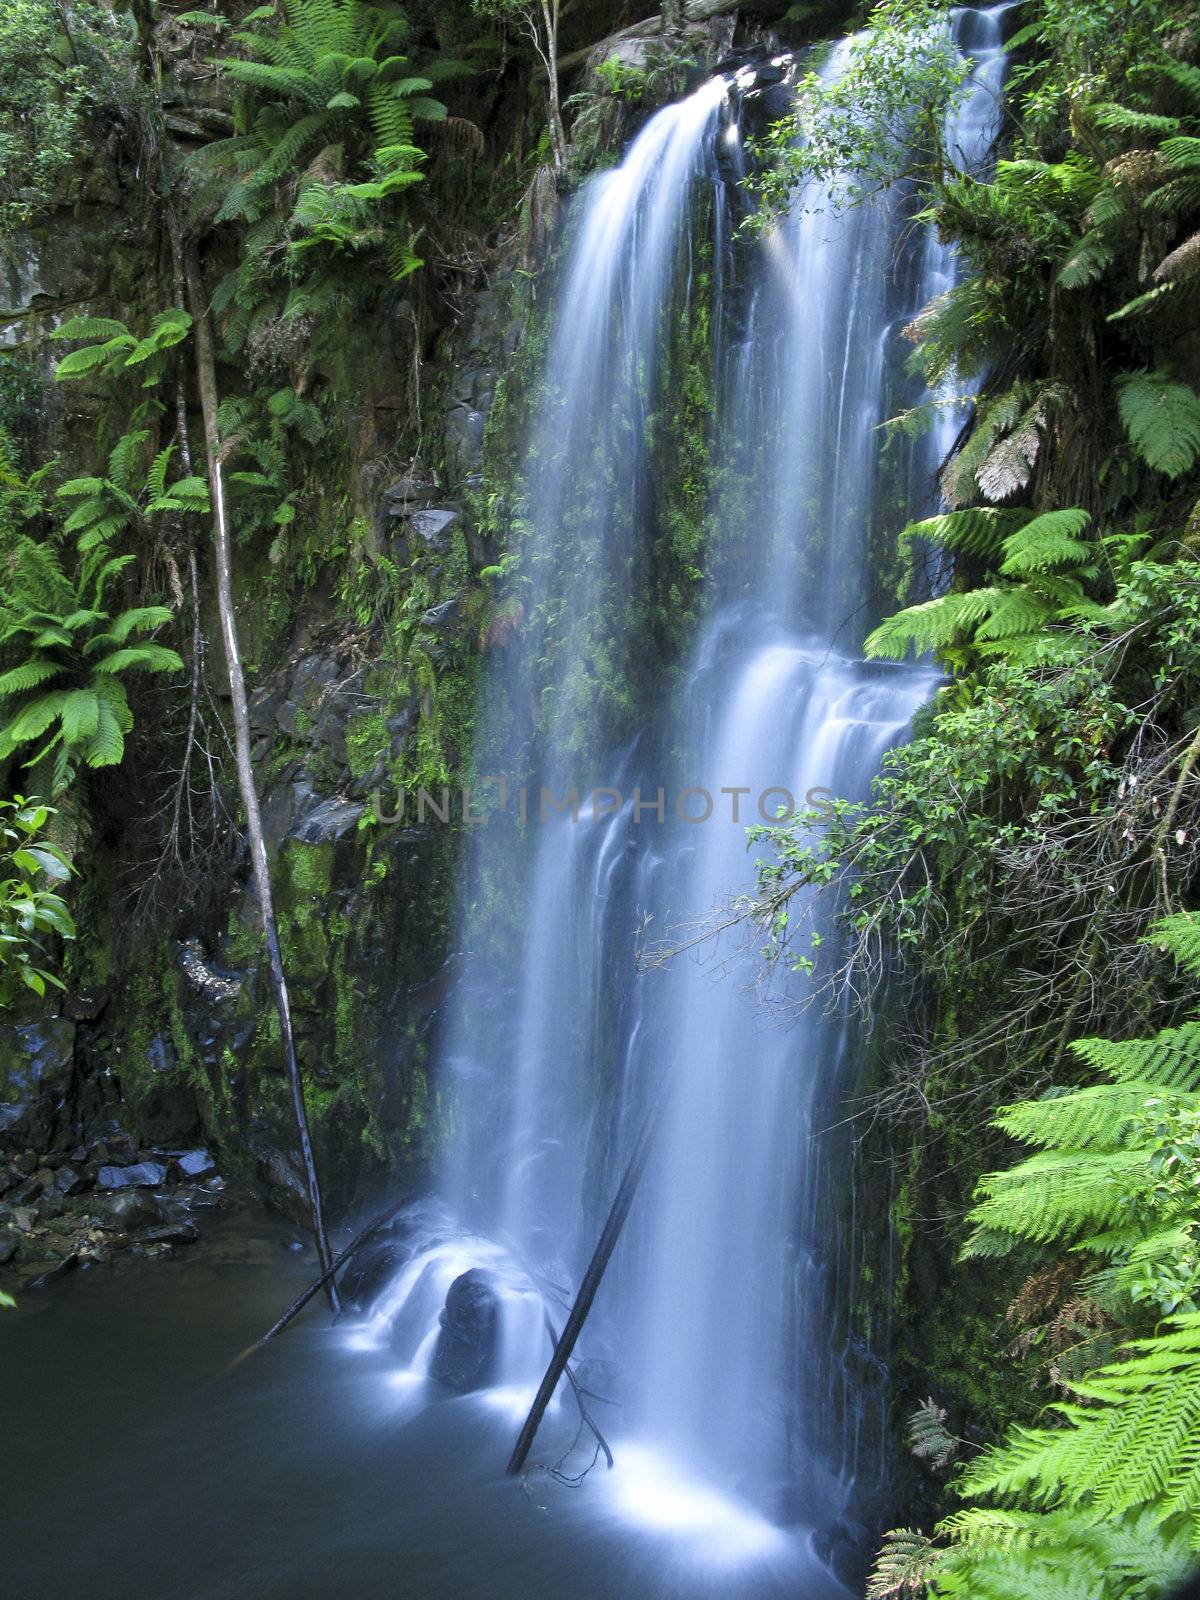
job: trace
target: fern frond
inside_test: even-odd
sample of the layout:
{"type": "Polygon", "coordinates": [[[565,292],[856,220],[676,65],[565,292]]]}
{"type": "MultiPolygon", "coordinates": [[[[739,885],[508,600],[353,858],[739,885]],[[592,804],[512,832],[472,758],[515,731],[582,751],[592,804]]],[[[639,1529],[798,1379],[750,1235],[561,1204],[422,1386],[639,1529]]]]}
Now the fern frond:
{"type": "Polygon", "coordinates": [[[947,648],[965,638],[989,616],[1004,592],[997,588],[983,588],[966,591],[953,591],[902,611],[883,621],[868,637],[864,645],[864,654],[869,658],[903,659],[910,648],[918,655],[947,648]]]}
{"type": "Polygon", "coordinates": [[[996,1253],[1000,1246],[999,1234],[1038,1243],[1077,1236],[1084,1229],[1094,1231],[1111,1225],[1119,1217],[1145,1166],[1145,1154],[1138,1149],[1039,1152],[1005,1171],[988,1174],[980,1181],[976,1193],[983,1197],[967,1216],[986,1237],[971,1236],[963,1250],[964,1257],[996,1253]]]}
{"type": "Polygon", "coordinates": [[[183,663],[176,651],[163,646],[148,643],[118,649],[96,662],[95,672],[112,675],[134,668],[156,673],[182,670],[183,663]]]}
{"type": "Polygon", "coordinates": [[[1069,1151],[1121,1147],[1147,1102],[1160,1090],[1155,1083],[1133,1079],[1096,1085],[1031,1101],[1022,1101],[1001,1108],[993,1122],[1011,1136],[1029,1144],[1069,1151]]]}
{"type": "Polygon", "coordinates": [[[946,1428],[947,1412],[930,1397],[920,1403],[908,1419],[909,1446],[913,1454],[928,1461],[936,1468],[944,1467],[955,1457],[961,1443],[946,1428]]]}
{"type": "Polygon", "coordinates": [[[945,1552],[938,1549],[928,1537],[914,1529],[900,1528],[885,1533],[880,1551],[875,1560],[866,1587],[866,1600],[891,1600],[895,1597],[916,1596],[923,1593],[945,1558],[945,1552]]]}
{"type": "Polygon", "coordinates": [[[1160,1032],[1152,1038],[1128,1041],[1117,1041],[1095,1038],[1074,1041],[1069,1048],[1091,1068],[1116,1081],[1147,1083],[1158,1089],[1191,1093],[1200,1091],[1200,1021],[1192,1021],[1160,1032]]]}
{"type": "Polygon", "coordinates": [[[1000,569],[1004,575],[1019,577],[1029,577],[1047,572],[1055,567],[1079,565],[1095,553],[1092,545],[1078,538],[1091,520],[1089,512],[1079,509],[1065,509],[1036,516],[1017,531],[1005,538],[1003,543],[1004,559],[1000,569]]]}
{"type": "Polygon", "coordinates": [[[63,664],[43,656],[34,656],[25,662],[0,674],[0,700],[8,698],[15,694],[28,691],[61,675],[65,668],[63,664]]]}
{"type": "Polygon", "coordinates": [[[988,617],[979,624],[975,634],[976,640],[1001,642],[1036,633],[1055,619],[1059,608],[1058,604],[1027,586],[1013,585],[995,590],[988,617]]]}
{"type": "Polygon", "coordinates": [[[53,331],[50,336],[53,340],[108,340],[130,336],[130,331],[124,323],[116,319],[87,316],[79,316],[68,319],[53,331]]]}
{"type": "Polygon", "coordinates": [[[1149,466],[1171,477],[1177,477],[1191,468],[1200,454],[1200,398],[1190,386],[1172,379],[1161,371],[1129,373],[1117,380],[1119,414],[1134,447],[1149,466]]]}
{"type": "Polygon", "coordinates": [[[998,555],[1004,540],[1024,526],[1029,517],[1027,512],[989,507],[960,509],[911,523],[904,528],[900,536],[902,540],[919,539],[955,552],[983,557],[998,555]]]}
{"type": "Polygon", "coordinates": [[[1183,969],[1193,976],[1200,978],[1200,915],[1182,912],[1158,920],[1152,924],[1144,938],[1145,943],[1158,945],[1170,952],[1183,969]]]}
{"type": "Polygon", "coordinates": [[[1067,289],[1084,287],[1098,280],[1113,263],[1116,255],[1116,244],[1098,230],[1093,230],[1084,236],[1072,250],[1059,270],[1057,280],[1060,286],[1067,289]]]}

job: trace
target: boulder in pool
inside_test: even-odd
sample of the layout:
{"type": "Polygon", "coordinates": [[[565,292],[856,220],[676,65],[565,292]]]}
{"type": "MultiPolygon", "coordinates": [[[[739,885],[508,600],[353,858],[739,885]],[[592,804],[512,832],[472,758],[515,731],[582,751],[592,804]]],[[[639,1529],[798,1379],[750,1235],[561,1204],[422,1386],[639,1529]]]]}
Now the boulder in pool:
{"type": "Polygon", "coordinates": [[[493,1381],[496,1364],[499,1329],[499,1299],[493,1274],[479,1268],[472,1268],[455,1279],[448,1290],[444,1308],[440,1315],[440,1331],[429,1368],[431,1378],[461,1393],[469,1392],[486,1386],[493,1381]]]}

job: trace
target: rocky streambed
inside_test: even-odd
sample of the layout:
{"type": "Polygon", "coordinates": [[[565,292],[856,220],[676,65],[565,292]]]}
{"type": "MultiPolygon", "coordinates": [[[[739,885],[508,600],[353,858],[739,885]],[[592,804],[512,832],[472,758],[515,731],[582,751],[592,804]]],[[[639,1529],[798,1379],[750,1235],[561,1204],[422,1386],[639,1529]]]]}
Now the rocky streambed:
{"type": "Polygon", "coordinates": [[[227,1186],[207,1148],[176,1149],[138,1148],[127,1134],[115,1133],[86,1145],[44,1152],[25,1149],[0,1162],[0,1285],[12,1291],[40,1288],[74,1270],[125,1252],[143,1256],[161,1256],[195,1244],[202,1237],[198,1219],[222,1207],[227,1186]]]}

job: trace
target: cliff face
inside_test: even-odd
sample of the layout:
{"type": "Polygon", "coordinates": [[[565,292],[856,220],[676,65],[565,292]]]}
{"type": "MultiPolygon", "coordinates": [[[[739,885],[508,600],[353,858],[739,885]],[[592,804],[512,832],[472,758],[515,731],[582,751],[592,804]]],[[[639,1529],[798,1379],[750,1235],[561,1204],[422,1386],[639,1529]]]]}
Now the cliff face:
{"type": "MultiPolygon", "coordinates": [[[[649,20],[620,5],[591,4],[570,15],[561,45],[573,140],[570,174],[557,181],[540,153],[542,91],[531,62],[506,46],[446,97],[451,113],[431,144],[421,271],[372,302],[322,311],[325,356],[247,346],[225,365],[231,387],[244,379],[320,411],[321,423],[284,434],[296,521],[240,529],[235,555],[238,620],[249,671],[254,758],[318,1160],[335,1213],[380,1190],[418,1186],[438,1145],[441,1112],[426,1067],[440,1009],[457,977],[452,948],[462,780],[469,774],[480,661],[512,632],[493,578],[509,541],[507,490],[541,341],[541,291],[570,187],[607,162],[657,105],[684,89],[688,73],[737,47],[764,48],[786,7],[668,6],[649,20]],[[439,804],[396,818],[398,796],[424,786],[439,804]]],[[[187,694],[178,684],[136,690],[134,730],[120,768],[86,774],[57,823],[77,863],[75,941],[61,998],[17,1009],[0,1032],[5,1153],[33,1166],[119,1138],[143,1157],[199,1140],[218,1151],[223,1166],[302,1219],[303,1191],[234,789],[207,529],[197,529],[203,745],[184,778],[196,811],[187,839],[163,822],[179,777],[187,694]]],[[[170,237],[192,203],[188,156],[233,128],[230,92],[193,31],[164,14],[131,69],[131,105],[92,120],[51,207],[37,210],[0,250],[0,420],[18,442],[26,470],[57,458],[60,478],[89,473],[128,421],[102,379],[56,385],[54,330],[81,313],[140,325],[174,299],[170,237]]],[[[183,652],[190,661],[183,547],[167,538],[139,553],[138,587],[174,590],[183,652]]],[[[479,25],[466,6],[412,11],[422,40],[468,53],[479,25]]],[[[240,228],[221,224],[204,234],[201,255],[210,288],[239,260],[240,228]]]]}

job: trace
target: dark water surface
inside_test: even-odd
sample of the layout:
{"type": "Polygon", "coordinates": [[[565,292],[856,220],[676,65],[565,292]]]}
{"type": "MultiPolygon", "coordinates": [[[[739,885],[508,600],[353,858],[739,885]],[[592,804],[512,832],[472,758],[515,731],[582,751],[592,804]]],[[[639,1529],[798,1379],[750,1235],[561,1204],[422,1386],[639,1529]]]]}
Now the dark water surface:
{"type": "Polygon", "coordinates": [[[571,1490],[536,1472],[521,1483],[502,1477],[515,1429],[513,1416],[476,1397],[430,1400],[405,1384],[389,1351],[353,1349],[351,1327],[329,1328],[326,1314],[308,1317],[274,1345],[230,1366],[312,1276],[312,1252],[288,1253],[286,1227],[253,1213],[206,1223],[206,1240],[191,1257],[99,1267],[22,1298],[17,1311],[1,1314],[0,1595],[115,1600],[152,1595],[157,1600],[475,1600],[615,1600],[619,1597],[828,1600],[836,1591],[808,1553],[806,1538],[783,1533],[731,1501],[680,1483],[632,1447],[617,1448],[618,1468],[571,1490]]]}

